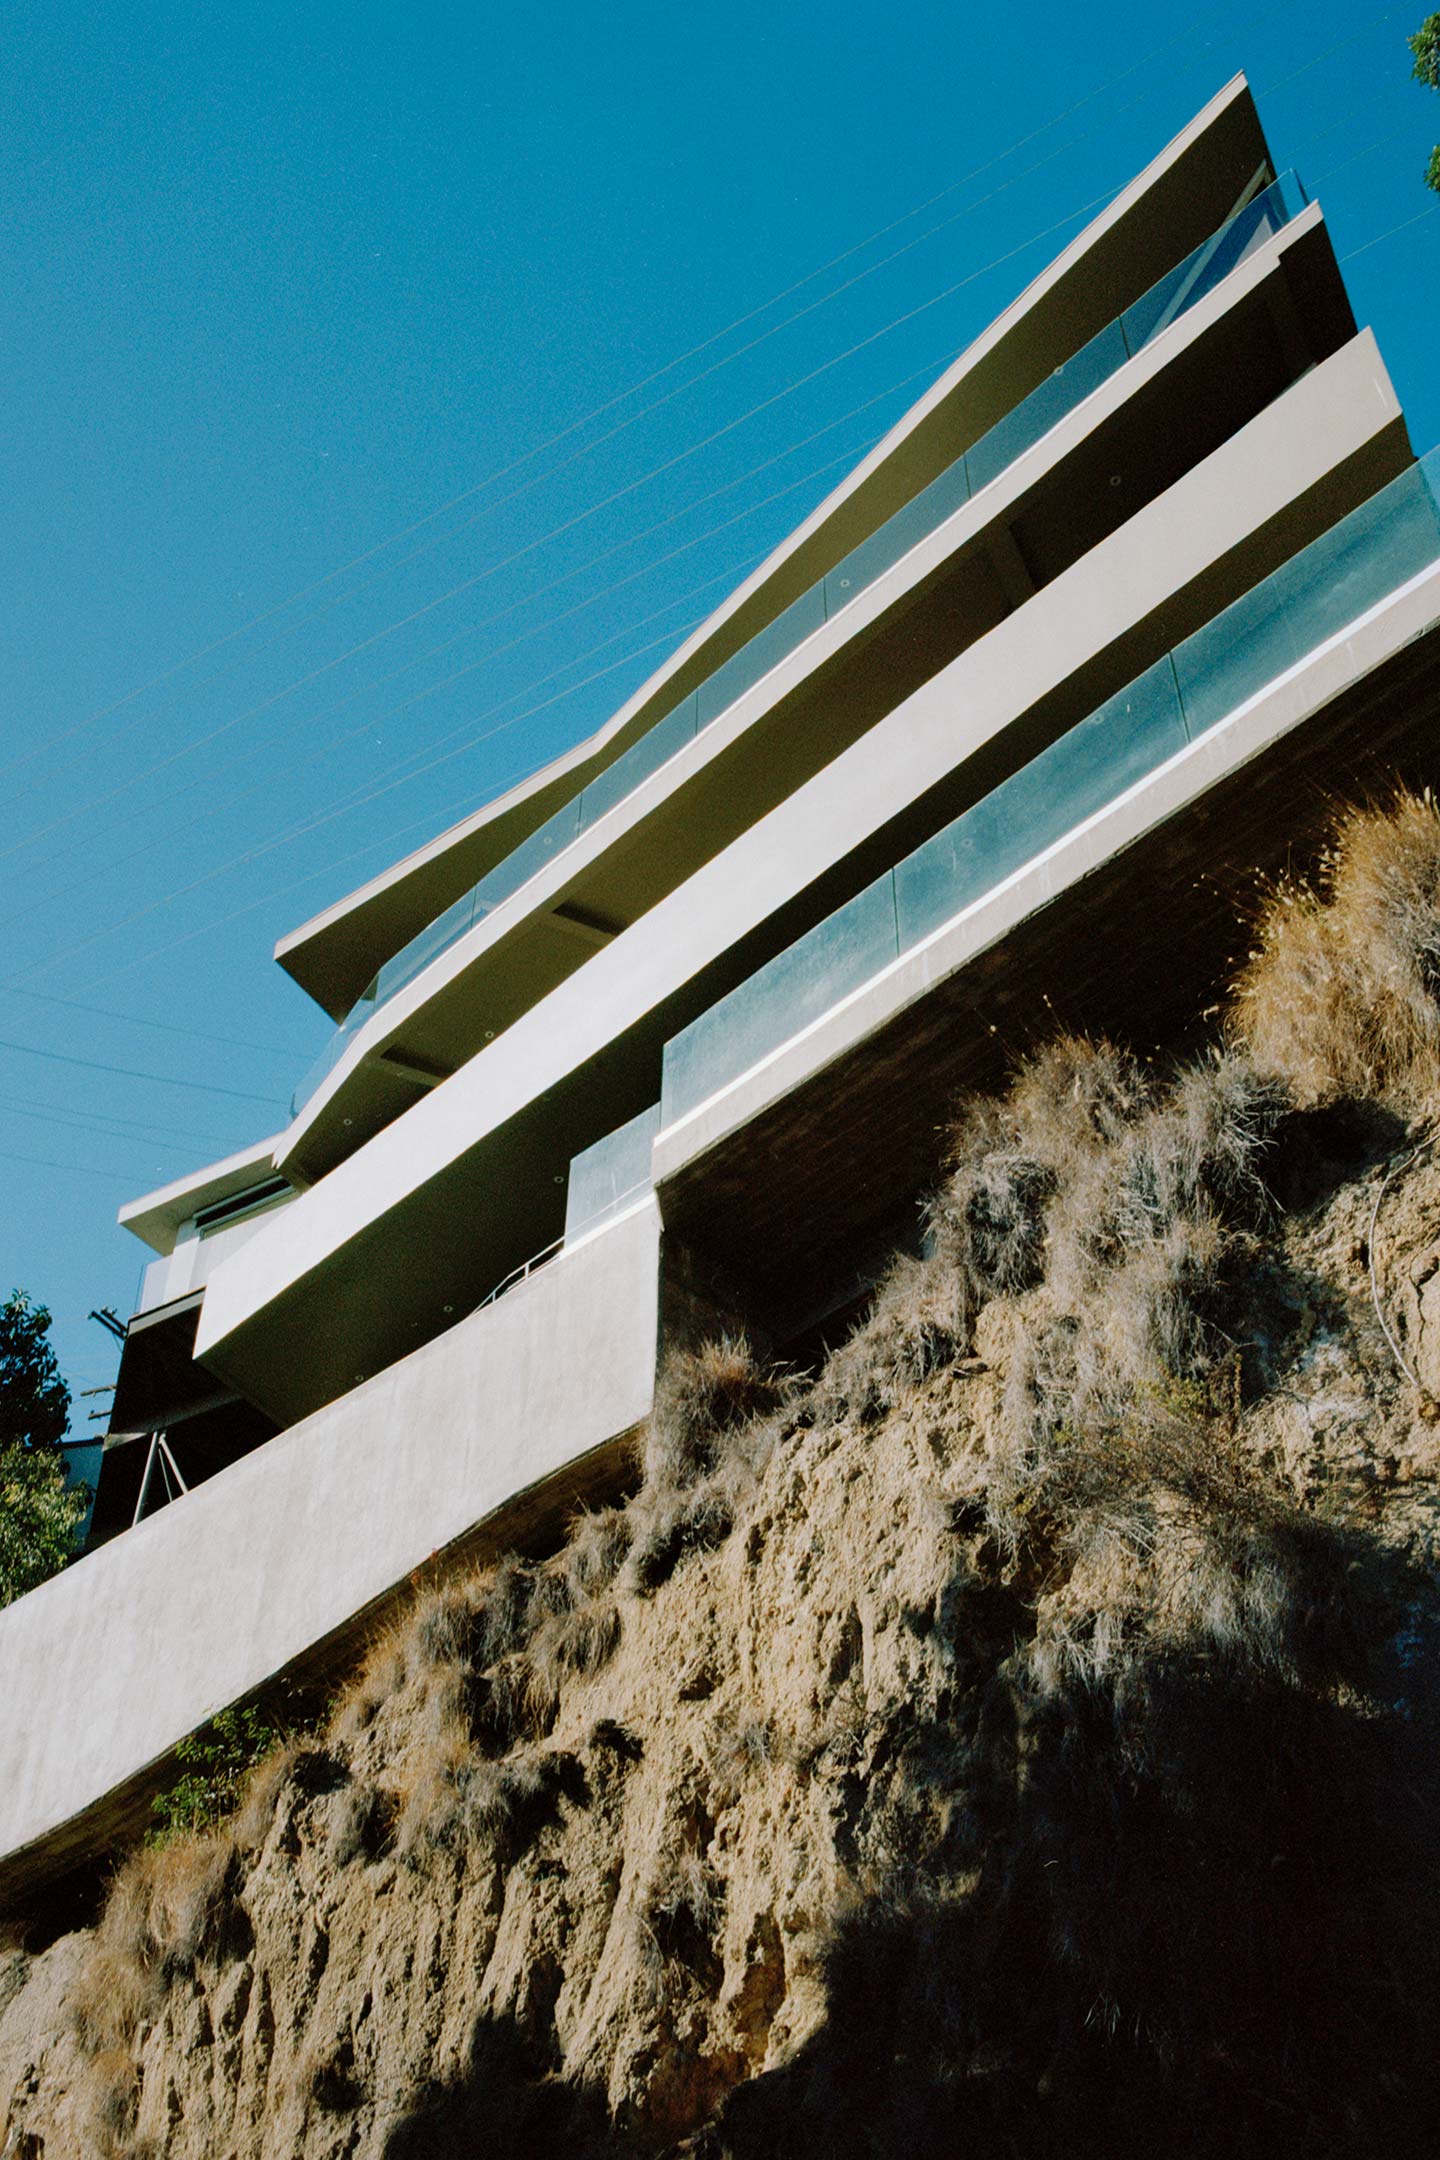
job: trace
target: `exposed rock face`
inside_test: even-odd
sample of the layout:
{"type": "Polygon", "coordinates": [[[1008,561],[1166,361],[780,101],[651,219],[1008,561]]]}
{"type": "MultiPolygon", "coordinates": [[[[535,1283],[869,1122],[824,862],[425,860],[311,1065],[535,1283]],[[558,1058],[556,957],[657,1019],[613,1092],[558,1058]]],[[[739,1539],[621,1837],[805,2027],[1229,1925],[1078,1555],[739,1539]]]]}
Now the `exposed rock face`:
{"type": "MultiPolygon", "coordinates": [[[[976,1343],[858,1412],[801,1399],[748,1426],[755,1466],[732,1480],[731,1529],[711,1528],[646,1595],[632,1581],[645,1525],[639,1501],[611,1544],[635,1540],[618,1576],[528,1636],[532,1704],[502,1739],[468,1628],[484,1586],[385,1645],[327,1733],[260,1786],[234,1838],[181,1854],[190,1918],[150,1951],[154,1983],[129,2044],[73,2028],[94,1941],[75,1935],[0,1969],[0,2088],[8,2095],[7,2154],[306,2155],[577,2151],[950,2151],[968,2129],[1038,2153],[1062,2137],[1088,2151],[1378,2150],[1424,2151],[1435,1883],[1414,1776],[1431,1774],[1440,1444],[1426,1398],[1398,1374],[1370,1303],[1367,1239],[1383,1158],[1251,1249],[1243,1305],[1248,1374],[1235,1440],[1248,1470],[1301,1527],[1342,1542],[1304,1564],[1317,1611],[1360,1572],[1381,1616],[1356,1608],[1371,1679],[1322,1672],[1330,1648],[1287,1644],[1267,1670],[1181,1619],[1161,1646],[1163,1602],[1113,1579],[1117,1558],[1092,1536],[1069,1549],[1052,1529],[1010,1552],[986,1510],[1023,1293],[982,1309],[976,1343]],[[1095,1647],[1099,1622],[1149,1638],[1146,1662],[1112,1667],[1095,1647]],[[611,1618],[595,1671],[574,1617],[597,1603],[611,1618]],[[545,1631],[581,1643],[580,1669],[545,1665],[545,1631]],[[1086,1684],[1053,1672],[1083,1637],[1086,1684]]],[[[1424,1152],[1389,1183],[1376,1235],[1386,1318],[1423,1378],[1432,1372],[1440,1165],[1424,1152]]],[[[1313,1611],[1279,1625],[1330,1629],[1313,1611]]]]}
{"type": "Polygon", "coordinates": [[[940,2155],[1433,2155],[1440,2143],[1432,2061],[1440,1980],[1440,1149],[1416,1115],[1414,1059],[1400,1106],[1292,1095],[1232,1054],[1163,1086],[1113,1050],[1066,1043],[1031,1063],[1006,1103],[971,1106],[931,1216],[930,1258],[898,1264],[859,1331],[805,1384],[778,1382],[735,1344],[680,1358],[667,1379],[636,1498],[579,1524],[554,1559],[451,1584],[380,1642],[325,1724],[260,1771],[232,1825],[127,1862],[100,1927],[0,1961],[0,2091],[6,2160],[98,2155],[394,2160],[451,2154],[940,2155]]]}

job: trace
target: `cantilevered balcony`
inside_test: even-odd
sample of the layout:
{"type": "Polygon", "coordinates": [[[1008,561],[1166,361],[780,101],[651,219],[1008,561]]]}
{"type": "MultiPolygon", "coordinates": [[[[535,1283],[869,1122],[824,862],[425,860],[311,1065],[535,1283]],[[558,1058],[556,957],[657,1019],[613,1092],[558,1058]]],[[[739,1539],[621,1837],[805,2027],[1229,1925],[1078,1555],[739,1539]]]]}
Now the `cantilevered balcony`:
{"type": "Polygon", "coordinates": [[[311,1183],[475,1052],[909,694],[1239,427],[1352,328],[1321,218],[1289,179],[1273,183],[725,666],[382,968],[305,1086],[278,1159],[311,1183]]]}
{"type": "Polygon", "coordinates": [[[1401,418],[1372,339],[1362,334],[1303,376],[1232,437],[882,718],[407,1111],[303,1193],[213,1275],[203,1305],[195,1354],[284,1423],[420,1342],[563,1230],[569,1161],[659,1097],[663,1046],[723,996],[996,786],[1412,462],[1401,418]]]}
{"type": "MultiPolygon", "coordinates": [[[[1119,1014],[1156,1026],[1198,1000],[1194,953],[1220,933],[1237,897],[1222,875],[1237,850],[1273,859],[1277,844],[1301,847],[1323,804],[1300,775],[1326,770],[1341,729],[1367,754],[1411,755],[1419,780],[1440,772],[1435,733],[1440,644],[1440,452],[1435,450],[1179,645],[969,810],[905,857],[666,1044],[652,1170],[668,1227],[692,1231],[761,1291],[769,1320],[783,1335],[806,1320],[788,1291],[828,1243],[833,1257],[891,1218],[933,1168],[934,1132],[962,1088],[994,1080],[998,1061],[1063,1021],[1071,1001],[1092,1029],[1119,1014]],[[1141,968],[1124,995],[1091,1002],[1109,924],[1095,889],[1076,913],[1076,888],[1088,878],[1124,909],[1138,892],[1174,936],[1158,975],[1141,968]],[[1163,869],[1164,826],[1228,778],[1231,810],[1210,802],[1206,831],[1229,824],[1225,850],[1206,857],[1189,833],[1163,869]],[[1017,1006],[1046,981],[1027,1026],[1017,1026],[1017,1006]],[[1295,731],[1328,705],[1331,725],[1295,731]],[[1144,868],[1124,852],[1150,841],[1144,868]]],[[[1127,942],[1133,957],[1154,944],[1140,924],[1127,942]]]]}
{"type": "Polygon", "coordinates": [[[336,1020],[344,1019],[378,969],[668,712],[948,467],[1264,186],[1273,168],[1247,84],[1236,76],[998,317],[838,487],[713,614],[596,735],[396,864],[279,942],[275,956],[336,1020]]]}
{"type": "Polygon", "coordinates": [[[1013,463],[1303,209],[1306,197],[1293,170],[1272,182],[1136,302],[1116,317],[926,487],[650,728],[643,736],[381,967],[296,1092],[291,1113],[298,1112],[376,1011],[502,903],[515,895],[612,807],[621,802],[808,639],[1013,463]]]}

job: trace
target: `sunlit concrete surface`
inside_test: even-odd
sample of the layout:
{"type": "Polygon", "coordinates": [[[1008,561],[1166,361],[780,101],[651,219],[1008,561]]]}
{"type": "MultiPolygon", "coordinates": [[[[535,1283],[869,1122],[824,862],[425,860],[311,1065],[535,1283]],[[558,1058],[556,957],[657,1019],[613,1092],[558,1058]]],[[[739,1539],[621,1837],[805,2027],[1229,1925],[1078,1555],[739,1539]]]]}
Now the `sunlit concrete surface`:
{"type": "Polygon", "coordinates": [[[432,1555],[471,1534],[477,1524],[644,1420],[652,1402],[658,1318],[659,1224],[653,1202],[639,1207],[489,1306],[0,1612],[0,1897],[92,1852],[143,1814],[147,1789],[180,1738],[336,1639],[361,1641],[367,1616],[432,1555]]]}

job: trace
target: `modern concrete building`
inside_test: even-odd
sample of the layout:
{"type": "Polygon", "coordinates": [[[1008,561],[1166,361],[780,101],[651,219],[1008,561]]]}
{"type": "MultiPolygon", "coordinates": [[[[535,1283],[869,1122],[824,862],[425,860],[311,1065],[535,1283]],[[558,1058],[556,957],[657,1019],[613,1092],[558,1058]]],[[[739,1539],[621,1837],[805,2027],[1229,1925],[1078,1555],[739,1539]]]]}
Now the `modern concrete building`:
{"type": "Polygon", "coordinates": [[[606,1482],[649,1406],[662,1341],[715,1316],[739,1316],[795,1356],[844,1323],[915,1216],[949,1104],[1056,1021],[1169,1040],[1225,970],[1237,883],[1311,845],[1330,795],[1383,764],[1431,778],[1440,668],[1440,462],[1416,458],[1374,338],[1355,324],[1320,207],[1273,164],[1247,85],[1238,77],[1033,281],[840,486],[592,738],[292,932],[275,956],[336,1024],[283,1132],[127,1206],[120,1217],[155,1253],[126,1342],[92,1538],[101,1550],[0,1617],[5,1682],[85,1696],[84,1717],[9,1718],[0,1791],[0,1881],[81,1855],[137,1810],[178,1739],[220,1706],[331,1657],[434,1552],[522,1533],[606,1482]]]}

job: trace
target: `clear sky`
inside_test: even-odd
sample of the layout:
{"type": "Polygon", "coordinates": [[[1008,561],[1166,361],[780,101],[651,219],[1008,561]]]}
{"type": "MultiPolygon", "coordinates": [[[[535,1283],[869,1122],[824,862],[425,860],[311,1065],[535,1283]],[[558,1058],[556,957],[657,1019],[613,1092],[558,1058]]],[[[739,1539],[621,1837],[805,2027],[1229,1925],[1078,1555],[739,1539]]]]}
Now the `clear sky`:
{"type": "Polygon", "coordinates": [[[1422,180],[1440,101],[1410,82],[1405,38],[1425,10],[1336,0],[1240,0],[1183,10],[1116,5],[735,5],[721,12],[616,0],[604,8],[411,5],[12,0],[0,14],[4,539],[0,549],[0,1276],[49,1303],[72,1387],[111,1380],[115,1362],[89,1308],[131,1309],[144,1251],[113,1224],[119,1202],[275,1129],[330,1024],[269,960],[276,936],[601,722],[1098,207],[1239,68],[1249,73],[1278,165],[1293,164],[1326,208],[1361,320],[1373,323],[1422,450],[1440,438],[1440,218],[1422,180]]]}

